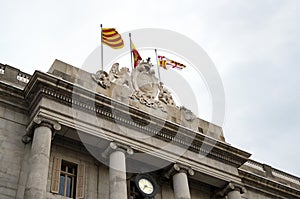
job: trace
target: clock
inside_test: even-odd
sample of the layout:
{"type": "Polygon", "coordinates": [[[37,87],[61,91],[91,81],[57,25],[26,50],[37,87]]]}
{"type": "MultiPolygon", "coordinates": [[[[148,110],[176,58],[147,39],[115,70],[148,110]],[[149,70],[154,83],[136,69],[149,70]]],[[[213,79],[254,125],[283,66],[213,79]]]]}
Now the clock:
{"type": "Polygon", "coordinates": [[[143,196],[147,198],[151,198],[155,196],[157,192],[157,185],[155,181],[150,175],[144,174],[140,174],[138,175],[137,175],[135,180],[136,186],[143,196]]]}

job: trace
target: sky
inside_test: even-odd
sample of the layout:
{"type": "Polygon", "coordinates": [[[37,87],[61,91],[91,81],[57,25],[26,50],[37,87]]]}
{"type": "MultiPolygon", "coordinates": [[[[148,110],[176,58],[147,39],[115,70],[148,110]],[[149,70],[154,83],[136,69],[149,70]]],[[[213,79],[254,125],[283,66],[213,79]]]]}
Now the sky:
{"type": "Polygon", "coordinates": [[[300,127],[300,77],[299,57],[300,53],[300,0],[217,0],[205,1],[201,0],[185,1],[173,0],[159,1],[155,0],[149,1],[134,0],[126,1],[56,0],[46,1],[34,0],[20,1],[1,1],[0,14],[0,63],[10,65],[30,74],[37,70],[47,72],[54,60],[59,59],[72,65],[80,67],[91,52],[99,45],[100,23],[107,27],[116,27],[120,33],[142,28],[159,28],[171,30],[187,36],[201,46],[213,61],[219,73],[223,83],[226,99],[226,110],[225,121],[222,125],[226,141],[234,146],[251,153],[253,159],[289,173],[300,176],[300,158],[298,144],[300,137],[299,131],[300,127]]]}

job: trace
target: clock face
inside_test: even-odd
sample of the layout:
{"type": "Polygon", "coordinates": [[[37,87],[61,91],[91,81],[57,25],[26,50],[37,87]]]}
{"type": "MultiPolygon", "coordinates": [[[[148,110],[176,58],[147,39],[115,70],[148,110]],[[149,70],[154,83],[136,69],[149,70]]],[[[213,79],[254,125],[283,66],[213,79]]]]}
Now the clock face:
{"type": "Polygon", "coordinates": [[[142,191],[146,194],[150,194],[149,195],[153,193],[154,189],[153,185],[149,180],[145,178],[141,178],[138,182],[138,185],[141,191],[142,191]]]}
{"type": "Polygon", "coordinates": [[[151,198],[155,196],[157,192],[157,185],[155,181],[150,175],[144,174],[140,174],[136,176],[135,182],[138,189],[142,194],[143,196],[147,198],[151,198]]]}

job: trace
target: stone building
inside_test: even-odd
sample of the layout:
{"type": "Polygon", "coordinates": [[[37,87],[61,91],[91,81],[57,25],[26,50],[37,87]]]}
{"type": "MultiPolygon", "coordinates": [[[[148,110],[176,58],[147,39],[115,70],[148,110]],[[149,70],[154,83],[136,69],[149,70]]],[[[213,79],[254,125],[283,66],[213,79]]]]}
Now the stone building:
{"type": "Polygon", "coordinates": [[[270,166],[249,159],[250,154],[227,143],[222,132],[222,128],[198,118],[188,109],[176,106],[171,94],[163,85],[158,83],[150,63],[143,62],[130,73],[126,68],[119,69],[118,64],[114,64],[109,72],[98,71],[94,75],[62,62],[55,60],[48,73],[37,71],[30,75],[10,66],[0,64],[0,199],[22,198],[29,199],[64,199],[68,198],[103,199],[138,199],[142,198],[167,199],[202,199],[219,198],[236,199],[245,198],[249,199],[300,198],[300,179],[270,166]]]}

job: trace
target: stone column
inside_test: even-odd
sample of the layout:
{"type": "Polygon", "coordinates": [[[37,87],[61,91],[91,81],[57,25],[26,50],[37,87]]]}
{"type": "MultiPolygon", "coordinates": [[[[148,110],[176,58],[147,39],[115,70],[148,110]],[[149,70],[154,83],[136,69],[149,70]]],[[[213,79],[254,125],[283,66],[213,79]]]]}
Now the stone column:
{"type": "Polygon", "coordinates": [[[172,176],[173,180],[173,184],[174,194],[175,199],[191,199],[189,187],[188,182],[188,174],[190,175],[194,175],[194,171],[189,167],[183,166],[185,165],[174,164],[172,168],[170,169],[166,175],[167,178],[169,178],[172,176]]]}
{"type": "Polygon", "coordinates": [[[108,148],[102,154],[102,156],[107,157],[109,157],[109,198],[112,199],[127,199],[127,192],[126,171],[126,153],[130,155],[133,154],[133,150],[129,147],[115,142],[111,142],[108,148]]]}
{"type": "Polygon", "coordinates": [[[48,178],[49,159],[50,153],[51,144],[52,136],[52,129],[60,130],[61,126],[58,123],[47,120],[40,118],[35,118],[34,123],[38,124],[34,131],[31,150],[30,159],[30,163],[29,174],[25,190],[24,199],[46,199],[46,189],[48,178]]]}
{"type": "Polygon", "coordinates": [[[239,190],[233,190],[229,192],[228,191],[227,197],[228,195],[228,199],[241,199],[241,194],[239,190]]]}
{"type": "Polygon", "coordinates": [[[233,184],[232,182],[228,184],[224,189],[219,192],[218,191],[218,195],[223,197],[227,196],[228,199],[241,199],[241,194],[245,193],[246,191],[246,189],[242,186],[238,184],[234,183],[233,184]]]}

